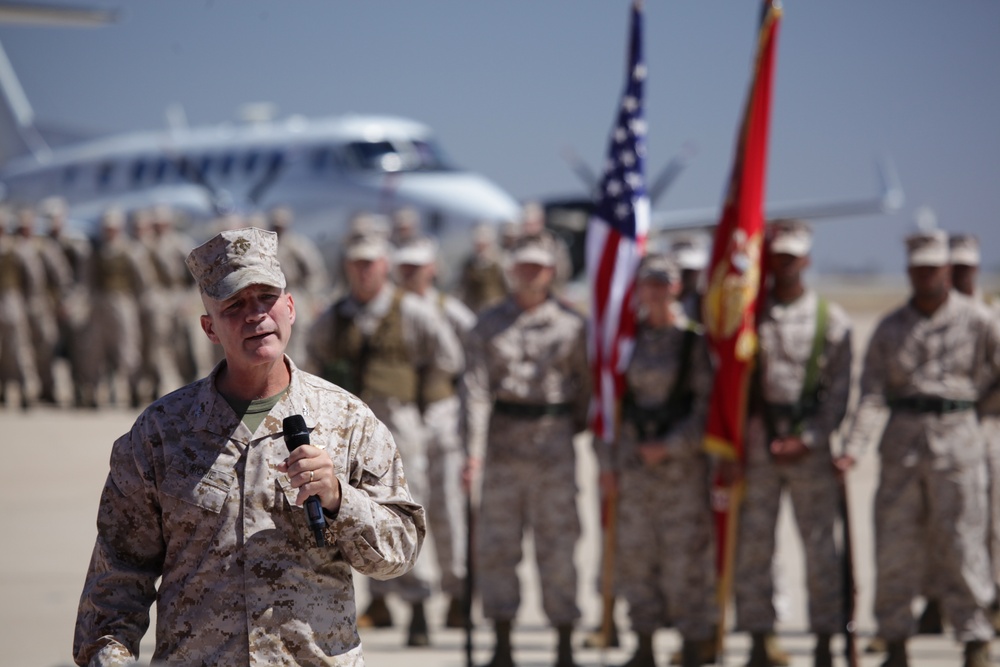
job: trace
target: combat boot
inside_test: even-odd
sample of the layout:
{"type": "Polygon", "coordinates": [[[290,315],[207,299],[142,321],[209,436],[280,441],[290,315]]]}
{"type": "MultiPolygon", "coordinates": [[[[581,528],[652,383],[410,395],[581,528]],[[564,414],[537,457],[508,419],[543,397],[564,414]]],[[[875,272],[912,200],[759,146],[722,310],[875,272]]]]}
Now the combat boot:
{"type": "Polygon", "coordinates": [[[1000,602],[994,602],[989,609],[988,617],[994,630],[995,634],[1000,635],[1000,602]]]}
{"type": "Polygon", "coordinates": [[[989,647],[989,643],[985,641],[970,641],[965,643],[964,660],[964,667],[990,667],[989,647]]]}
{"type": "Polygon", "coordinates": [[[612,620],[609,631],[609,635],[606,639],[603,627],[599,627],[587,634],[582,643],[583,648],[618,648],[620,645],[620,639],[618,631],[617,624],[612,620]]]}
{"type": "Polygon", "coordinates": [[[752,644],[750,658],[746,667],[787,667],[790,663],[790,657],[778,645],[776,636],[770,632],[752,633],[752,644]]]}
{"type": "Polygon", "coordinates": [[[886,645],[887,659],[883,662],[881,667],[909,667],[905,641],[887,641],[886,645]]]}
{"type": "Polygon", "coordinates": [[[875,636],[869,642],[864,651],[867,654],[884,653],[888,649],[885,641],[882,637],[875,636]]]}
{"type": "Polygon", "coordinates": [[[928,599],[921,615],[918,621],[918,626],[917,630],[918,634],[929,635],[939,635],[943,634],[943,621],[938,600],[934,599],[928,599]]]}
{"type": "Polygon", "coordinates": [[[483,667],[514,667],[514,663],[512,657],[512,649],[510,637],[511,633],[511,621],[507,620],[496,620],[494,625],[495,629],[496,640],[494,654],[490,662],[483,667]]]}
{"type": "Polygon", "coordinates": [[[467,616],[465,611],[463,598],[451,597],[445,618],[445,627],[450,628],[465,628],[467,624],[467,616]]]}
{"type": "Polygon", "coordinates": [[[674,652],[671,657],[670,661],[670,665],[686,665],[685,661],[685,653],[688,649],[688,645],[693,644],[697,653],[699,662],[690,664],[701,665],[716,664],[716,648],[717,644],[716,639],[712,639],[698,640],[684,640],[681,649],[674,652]]]}
{"type": "Polygon", "coordinates": [[[631,658],[620,667],[656,667],[653,648],[653,634],[648,632],[639,632],[637,635],[638,644],[635,652],[631,658]]]}
{"type": "Polygon", "coordinates": [[[423,602],[417,602],[412,604],[412,613],[411,620],[408,631],[407,646],[412,647],[424,647],[430,645],[429,632],[425,614],[423,602]]]}
{"type": "Polygon", "coordinates": [[[557,627],[558,640],[557,647],[557,659],[554,667],[577,667],[573,659],[572,638],[572,625],[561,625],[557,627]]]}
{"type": "Polygon", "coordinates": [[[359,628],[387,628],[393,626],[393,621],[391,613],[383,597],[373,597],[367,609],[362,616],[358,617],[357,624],[359,628]]]}
{"type": "Polygon", "coordinates": [[[814,650],[814,667],[833,667],[832,653],[830,647],[831,635],[827,633],[818,633],[816,643],[814,650]]]}

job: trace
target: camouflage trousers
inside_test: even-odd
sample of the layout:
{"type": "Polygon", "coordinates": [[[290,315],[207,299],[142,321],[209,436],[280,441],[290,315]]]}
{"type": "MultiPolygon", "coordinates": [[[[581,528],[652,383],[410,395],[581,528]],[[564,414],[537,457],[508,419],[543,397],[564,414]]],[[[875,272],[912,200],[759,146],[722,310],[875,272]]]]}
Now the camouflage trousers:
{"type": "Polygon", "coordinates": [[[425,507],[430,535],[433,541],[439,570],[441,590],[447,595],[457,599],[464,594],[464,581],[466,573],[466,548],[467,538],[464,495],[461,483],[461,474],[465,456],[459,439],[458,426],[460,403],[457,395],[431,403],[425,410],[424,421],[428,434],[427,454],[428,462],[428,488],[425,507]]]}
{"type": "Polygon", "coordinates": [[[527,457],[509,458],[499,461],[488,455],[483,472],[481,503],[476,528],[475,555],[477,582],[481,596],[484,616],[496,620],[514,620],[520,604],[520,584],[516,570],[522,558],[522,542],[527,532],[532,533],[539,574],[543,610],[552,625],[570,624],[581,616],[576,602],[577,580],[574,553],[581,531],[576,499],[575,460],[571,442],[565,442],[568,453],[559,459],[531,460],[527,457]]]}
{"type": "MultiPolygon", "coordinates": [[[[377,398],[369,400],[369,405],[376,416],[389,428],[401,456],[410,493],[415,502],[425,506],[428,492],[426,434],[420,413],[415,404],[402,402],[393,398],[377,398]]],[[[407,603],[423,602],[432,595],[435,577],[434,566],[427,552],[422,550],[412,570],[398,577],[386,580],[369,580],[369,592],[374,597],[383,597],[394,593],[407,603]]]]}
{"type": "Polygon", "coordinates": [[[695,456],[667,462],[654,467],[630,467],[620,471],[616,565],[618,589],[628,603],[632,629],[641,633],[651,633],[670,619],[685,639],[697,641],[712,638],[719,619],[716,601],[713,524],[709,501],[708,468],[705,456],[695,456]]]}
{"type": "Polygon", "coordinates": [[[776,547],[776,532],[782,495],[786,490],[790,497],[796,524],[803,543],[810,628],[815,633],[836,633],[843,629],[842,579],[835,538],[839,493],[828,447],[821,446],[795,463],[777,464],[773,462],[762,438],[748,438],[746,480],[746,494],[740,509],[734,587],[738,627],[748,632],[767,632],[773,629],[776,619],[774,603],[774,573],[772,565],[776,547]]]}
{"type": "Polygon", "coordinates": [[[991,570],[994,585],[1000,589],[1000,417],[985,417],[982,421],[983,430],[987,445],[988,469],[989,529],[989,537],[988,542],[990,550],[991,570]]]}
{"type": "Polygon", "coordinates": [[[951,621],[959,641],[990,640],[994,632],[984,613],[994,596],[987,546],[987,480],[985,461],[955,462],[943,467],[931,454],[911,454],[899,458],[883,456],[879,484],[875,499],[876,580],[875,613],[880,635],[889,641],[906,639],[915,632],[915,620],[911,611],[911,601],[920,594],[928,553],[936,552],[938,592],[944,614],[951,621]]]}

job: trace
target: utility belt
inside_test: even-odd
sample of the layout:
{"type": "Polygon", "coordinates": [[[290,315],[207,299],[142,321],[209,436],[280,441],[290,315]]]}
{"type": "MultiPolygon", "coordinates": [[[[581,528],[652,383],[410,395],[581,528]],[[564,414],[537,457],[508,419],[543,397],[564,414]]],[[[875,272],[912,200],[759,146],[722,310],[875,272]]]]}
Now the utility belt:
{"type": "Polygon", "coordinates": [[[501,400],[495,400],[493,406],[493,410],[496,414],[500,414],[521,419],[538,419],[548,416],[566,416],[572,413],[573,405],[568,403],[534,404],[509,402],[501,400]]]}
{"type": "Polygon", "coordinates": [[[752,412],[760,415],[763,419],[767,430],[770,437],[785,437],[791,435],[800,435],[805,421],[818,413],[819,405],[818,396],[812,399],[790,403],[771,403],[761,400],[752,408],[752,412]]]}
{"type": "Polygon", "coordinates": [[[892,399],[888,401],[889,408],[894,411],[924,414],[942,414],[960,412],[975,408],[975,402],[970,400],[960,400],[931,396],[914,396],[892,399]]]}
{"type": "Polygon", "coordinates": [[[644,408],[637,405],[627,396],[622,407],[622,419],[634,426],[640,440],[646,440],[660,438],[670,432],[678,418],[689,414],[693,405],[693,394],[685,393],[678,399],[668,401],[664,404],[649,408],[644,408]]]}

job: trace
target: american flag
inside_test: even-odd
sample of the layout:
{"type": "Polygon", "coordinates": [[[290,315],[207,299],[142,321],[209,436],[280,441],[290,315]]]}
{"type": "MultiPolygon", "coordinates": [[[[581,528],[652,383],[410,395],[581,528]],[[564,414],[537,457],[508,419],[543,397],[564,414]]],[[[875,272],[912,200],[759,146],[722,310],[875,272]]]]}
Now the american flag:
{"type": "Polygon", "coordinates": [[[634,342],[635,314],[631,304],[637,266],[644,252],[649,225],[650,207],[645,185],[646,126],[643,114],[643,92],[646,70],[642,54],[642,1],[637,0],[632,4],[627,82],[610,139],[607,161],[593,213],[588,225],[586,244],[586,267],[591,289],[589,329],[589,349],[594,390],[591,414],[591,428],[595,435],[610,441],[614,435],[616,407],[624,391],[624,371],[634,342]]]}

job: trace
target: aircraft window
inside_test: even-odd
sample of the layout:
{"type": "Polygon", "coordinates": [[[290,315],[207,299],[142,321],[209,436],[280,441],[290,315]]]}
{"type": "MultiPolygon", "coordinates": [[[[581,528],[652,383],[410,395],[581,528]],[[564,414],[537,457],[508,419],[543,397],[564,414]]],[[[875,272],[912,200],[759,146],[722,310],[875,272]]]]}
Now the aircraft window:
{"type": "Polygon", "coordinates": [[[253,152],[248,154],[244,159],[243,168],[245,173],[249,174],[253,172],[256,168],[259,155],[255,152],[253,152]]]}
{"type": "Polygon", "coordinates": [[[425,141],[414,141],[413,144],[414,149],[419,159],[419,169],[433,171],[450,169],[450,162],[446,157],[440,147],[433,143],[425,141]]]}
{"type": "Polygon", "coordinates": [[[278,151],[271,153],[268,164],[268,170],[273,172],[279,169],[283,166],[285,158],[284,154],[278,151]]]}
{"type": "Polygon", "coordinates": [[[219,172],[221,177],[227,177],[230,175],[235,159],[232,154],[226,154],[220,159],[219,166],[219,172]]]}
{"type": "Polygon", "coordinates": [[[97,175],[98,187],[102,188],[106,188],[110,186],[114,175],[114,163],[108,162],[99,166],[97,175]]]}
{"type": "Polygon", "coordinates": [[[403,159],[397,152],[392,143],[385,141],[379,142],[352,142],[345,147],[347,160],[354,167],[367,170],[398,171],[403,167],[403,159]]]}
{"type": "Polygon", "coordinates": [[[140,185],[146,172],[147,164],[142,159],[138,159],[132,164],[131,174],[131,178],[133,185],[140,185]]]}
{"type": "Polygon", "coordinates": [[[172,175],[172,161],[165,158],[160,158],[155,165],[154,176],[154,181],[157,183],[161,183],[172,175]]]}
{"type": "Polygon", "coordinates": [[[199,164],[199,168],[200,172],[203,176],[208,174],[212,167],[213,161],[211,156],[206,155],[201,158],[199,164]]]}
{"type": "Polygon", "coordinates": [[[77,166],[69,166],[64,169],[63,175],[63,181],[64,185],[69,186],[73,185],[75,183],[77,175],[77,166]]]}

